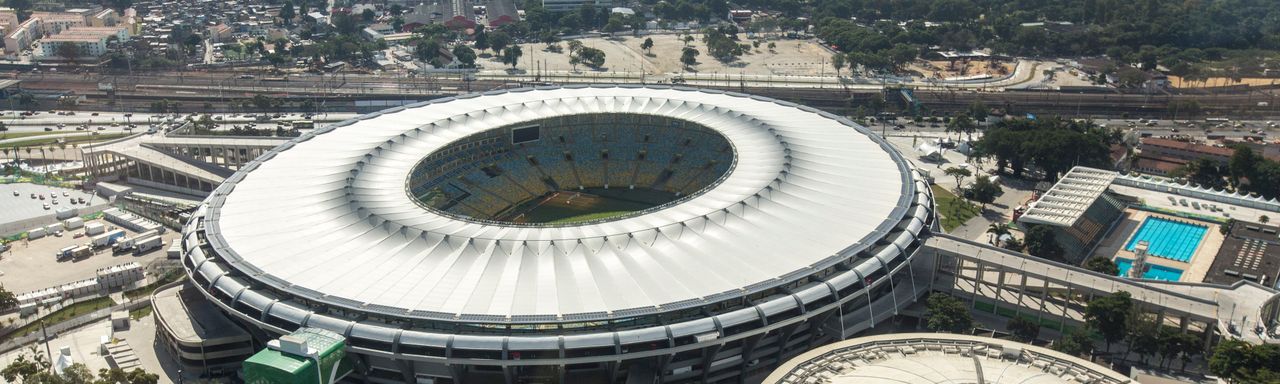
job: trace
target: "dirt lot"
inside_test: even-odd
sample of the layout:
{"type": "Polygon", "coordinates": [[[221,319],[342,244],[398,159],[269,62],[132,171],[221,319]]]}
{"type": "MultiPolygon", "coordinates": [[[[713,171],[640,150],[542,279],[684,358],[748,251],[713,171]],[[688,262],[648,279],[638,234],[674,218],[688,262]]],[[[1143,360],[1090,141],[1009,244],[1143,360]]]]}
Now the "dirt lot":
{"type": "MultiPolygon", "coordinates": [[[[701,35],[693,35],[696,39],[690,46],[700,51],[699,62],[692,70],[702,73],[740,73],[762,75],[809,75],[834,74],[829,62],[830,54],[813,40],[773,39],[765,42],[734,62],[723,63],[708,56],[701,35]],[[777,45],[773,51],[767,47],[769,41],[777,45]]],[[[650,54],[639,48],[645,37],[590,38],[581,40],[585,46],[602,50],[606,56],[606,63],[599,71],[621,72],[635,74],[643,72],[652,75],[679,73],[683,70],[679,60],[684,44],[680,39],[681,35],[649,35],[655,42],[650,54]]],[[[572,71],[566,43],[561,42],[563,53],[545,51],[546,44],[522,44],[523,55],[517,68],[532,71],[535,62],[541,62],[547,71],[572,71]]],[[[503,68],[497,58],[481,59],[482,66],[490,70],[503,68]]],[[[597,71],[579,64],[576,69],[583,72],[597,71]]],[[[744,35],[739,35],[742,44],[752,44],[744,35]]]]}
{"type": "Polygon", "coordinates": [[[908,70],[913,71],[930,78],[942,79],[965,76],[988,75],[995,77],[1003,76],[1012,72],[1016,64],[1011,62],[973,61],[958,61],[953,65],[947,61],[917,61],[908,65],[908,70]]]}
{"type": "MultiPolygon", "coordinates": [[[[34,240],[11,242],[12,248],[0,256],[0,281],[7,290],[16,293],[22,293],[94,277],[98,269],[135,261],[144,266],[155,260],[165,258],[167,246],[179,236],[178,232],[168,231],[162,236],[165,242],[165,246],[142,255],[135,256],[131,253],[113,254],[109,248],[97,251],[94,255],[84,259],[73,261],[55,261],[55,253],[67,246],[84,244],[90,240],[86,235],[75,239],[75,234],[84,232],[83,228],[64,232],[62,237],[48,236],[34,240]]],[[[103,219],[85,222],[100,222],[110,228],[115,226],[103,219]]],[[[126,236],[132,237],[137,234],[125,229],[126,236]]]]}

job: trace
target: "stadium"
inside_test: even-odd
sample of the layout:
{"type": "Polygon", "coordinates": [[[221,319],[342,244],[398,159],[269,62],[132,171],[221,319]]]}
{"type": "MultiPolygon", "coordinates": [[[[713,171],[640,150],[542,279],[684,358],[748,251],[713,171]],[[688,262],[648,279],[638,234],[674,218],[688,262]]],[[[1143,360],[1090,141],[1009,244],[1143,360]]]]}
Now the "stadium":
{"type": "Polygon", "coordinates": [[[318,129],[270,151],[241,168],[214,191],[183,229],[183,262],[194,286],[221,310],[249,329],[260,342],[304,327],[324,329],[344,336],[358,373],[369,382],[485,383],[736,382],[747,376],[768,374],[776,365],[810,349],[875,326],[927,291],[911,274],[913,258],[933,223],[932,195],[909,162],[862,126],[816,109],[762,97],[700,89],[627,86],[580,86],[509,90],[440,99],[376,113],[318,129]]]}

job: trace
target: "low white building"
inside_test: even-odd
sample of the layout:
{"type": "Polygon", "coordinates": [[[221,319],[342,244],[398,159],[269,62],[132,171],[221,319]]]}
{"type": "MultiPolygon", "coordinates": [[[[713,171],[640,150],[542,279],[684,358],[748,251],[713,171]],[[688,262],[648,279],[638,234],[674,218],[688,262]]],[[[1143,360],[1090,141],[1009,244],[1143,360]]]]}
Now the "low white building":
{"type": "Polygon", "coordinates": [[[75,27],[55,35],[46,37],[39,41],[39,48],[35,53],[36,59],[66,59],[59,54],[60,45],[69,44],[75,44],[80,47],[79,58],[97,58],[108,52],[109,41],[114,37],[120,42],[127,42],[130,37],[126,28],[120,27],[75,27]]]}
{"type": "Polygon", "coordinates": [[[40,19],[36,18],[31,18],[22,23],[15,29],[11,31],[6,30],[5,39],[5,53],[10,54],[17,53],[26,48],[36,39],[40,36],[40,19]]]}

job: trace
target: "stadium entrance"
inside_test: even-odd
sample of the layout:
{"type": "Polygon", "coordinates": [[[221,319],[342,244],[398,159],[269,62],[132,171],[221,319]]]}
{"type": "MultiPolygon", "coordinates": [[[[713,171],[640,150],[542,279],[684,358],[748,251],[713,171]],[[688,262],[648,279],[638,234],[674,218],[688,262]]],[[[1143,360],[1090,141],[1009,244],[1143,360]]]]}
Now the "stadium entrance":
{"type": "Polygon", "coordinates": [[[497,222],[515,225],[568,225],[620,219],[663,207],[697,195],[729,174],[734,162],[734,148],[724,136],[699,124],[664,116],[620,113],[568,115],[523,122],[487,131],[460,139],[423,159],[415,168],[408,181],[410,194],[423,206],[434,211],[464,219],[497,222]]]}

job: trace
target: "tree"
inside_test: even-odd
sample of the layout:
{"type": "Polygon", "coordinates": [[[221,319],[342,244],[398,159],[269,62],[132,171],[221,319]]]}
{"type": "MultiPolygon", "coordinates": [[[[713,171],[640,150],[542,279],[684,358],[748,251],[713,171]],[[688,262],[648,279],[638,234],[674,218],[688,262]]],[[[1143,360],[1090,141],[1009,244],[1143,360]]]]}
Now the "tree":
{"type": "Polygon", "coordinates": [[[136,368],[130,371],[125,371],[119,368],[114,368],[110,369],[99,369],[97,384],[156,384],[159,380],[159,375],[148,373],[140,368],[136,368]]]}
{"type": "Polygon", "coordinates": [[[1020,177],[1025,169],[1041,170],[1045,181],[1056,181],[1058,175],[1077,165],[1105,168],[1110,166],[1109,148],[1111,144],[1118,143],[1121,136],[1114,130],[1105,129],[1089,122],[1082,122],[1049,117],[1034,120],[1024,119],[1004,120],[985,130],[985,135],[975,143],[976,149],[995,158],[997,167],[1002,172],[1008,167],[1015,177],[1020,177]]]}
{"type": "Polygon", "coordinates": [[[1046,225],[1029,225],[1026,231],[1025,243],[1028,253],[1034,256],[1052,260],[1060,260],[1063,254],[1062,248],[1057,244],[1054,233],[1052,228],[1046,225]]]}
{"type": "Polygon", "coordinates": [[[682,40],[686,47],[690,44],[695,40],[693,36],[691,35],[685,35],[682,40]]]}
{"type": "Polygon", "coordinates": [[[3,377],[6,382],[13,383],[20,381],[26,383],[34,376],[42,372],[47,371],[49,367],[49,363],[44,360],[44,355],[40,354],[33,348],[28,352],[34,357],[29,360],[25,354],[20,355],[7,366],[0,370],[0,377],[3,377]]]}
{"type": "Polygon", "coordinates": [[[1203,340],[1199,337],[1192,334],[1179,332],[1177,335],[1177,345],[1179,349],[1179,359],[1181,363],[1181,369],[1184,370],[1187,363],[1196,355],[1202,355],[1204,351],[1203,340]]]}
{"type": "Polygon", "coordinates": [[[257,108],[262,111],[266,111],[279,106],[279,101],[275,99],[262,94],[258,94],[253,97],[251,101],[253,105],[257,108]]]}
{"type": "Polygon", "coordinates": [[[967,306],[961,301],[951,296],[936,292],[930,294],[926,302],[927,314],[927,326],[930,330],[943,332],[960,333],[967,333],[973,326],[973,321],[967,306]]]}
{"type": "Polygon", "coordinates": [[[988,116],[989,116],[990,110],[985,104],[980,101],[975,101],[968,107],[968,112],[972,117],[975,121],[985,121],[988,116]]]}
{"type": "Polygon", "coordinates": [[[74,65],[77,59],[82,55],[80,46],[76,43],[62,42],[56,49],[57,55],[65,59],[70,63],[74,65]]]}
{"type": "Polygon", "coordinates": [[[27,110],[30,111],[34,110],[37,105],[36,97],[30,93],[25,91],[21,91],[16,97],[18,102],[18,105],[27,110]]]}
{"type": "Polygon", "coordinates": [[[716,28],[711,28],[705,32],[703,40],[707,46],[707,54],[726,63],[745,53],[746,49],[744,48],[734,40],[716,28]]]}
{"type": "Polygon", "coordinates": [[[362,20],[366,23],[370,23],[374,21],[377,17],[376,12],[370,8],[366,8],[362,11],[361,16],[362,20]]]}
{"type": "Polygon", "coordinates": [[[646,51],[646,53],[650,53],[651,55],[651,49],[653,48],[654,44],[652,38],[645,37],[647,38],[641,43],[640,47],[641,49],[646,51]]]}
{"type": "MultiPolygon", "coordinates": [[[[1265,224],[1269,222],[1269,216],[1265,215],[1260,215],[1259,218],[1259,222],[1265,224]]],[[[6,129],[0,129],[1,130],[8,130],[6,129]]]]}
{"type": "Polygon", "coordinates": [[[346,13],[336,13],[331,16],[330,21],[338,33],[345,35],[354,35],[358,30],[358,26],[354,17],[346,13]]]}
{"type": "Polygon", "coordinates": [[[512,38],[506,33],[502,31],[495,31],[487,36],[488,45],[496,52],[503,52],[506,47],[512,42],[512,38]]]}
{"type": "Polygon", "coordinates": [[[67,384],[96,384],[93,373],[82,363],[74,363],[64,369],[62,375],[63,381],[67,384]]]}
{"type": "Polygon", "coordinates": [[[961,113],[950,120],[946,127],[946,131],[949,132],[962,133],[967,135],[969,140],[972,140],[972,133],[976,130],[977,126],[971,118],[965,113],[961,113]]]}
{"type": "Polygon", "coordinates": [[[483,51],[490,47],[488,39],[488,35],[485,33],[483,28],[476,30],[474,37],[474,48],[478,50],[483,51]]]}
{"type": "Polygon", "coordinates": [[[1099,332],[1106,343],[1106,348],[1109,352],[1111,344],[1117,341],[1123,340],[1127,332],[1133,312],[1133,306],[1130,294],[1125,291],[1118,291],[1105,296],[1097,297],[1088,302],[1084,315],[1087,323],[1091,328],[1099,332]]]}
{"type": "Polygon", "coordinates": [[[839,78],[841,69],[845,66],[846,55],[841,53],[834,53],[831,58],[831,65],[835,68],[837,77],[839,78]]]}
{"type": "Polygon", "coordinates": [[[1057,351],[1074,356],[1080,356],[1090,352],[1093,348],[1093,342],[1088,332],[1081,328],[1076,328],[1071,331],[1063,335],[1062,338],[1053,343],[1052,348],[1057,351]]]}
{"type": "Polygon", "coordinates": [[[626,28],[625,22],[623,20],[623,15],[619,14],[612,14],[609,18],[603,29],[606,32],[611,34],[625,30],[626,28]]]}
{"type": "Polygon", "coordinates": [[[1203,187],[1219,189],[1225,187],[1224,173],[1216,162],[1207,158],[1199,158],[1177,169],[1170,173],[1171,176],[1178,177],[1185,177],[1191,182],[1203,187]]]}
{"type": "Polygon", "coordinates": [[[1007,327],[1011,335],[1020,341],[1025,342],[1032,342],[1038,337],[1040,330],[1040,325],[1036,320],[1021,316],[1016,316],[1008,322],[1007,327]]]}
{"type": "Polygon", "coordinates": [[[1233,339],[1227,339],[1218,344],[1214,349],[1214,351],[1207,364],[1210,372],[1220,377],[1227,378],[1238,378],[1243,376],[1250,370],[1252,355],[1252,346],[1244,341],[1233,339]]]}
{"type": "Polygon", "coordinates": [[[988,228],[985,232],[992,235],[994,244],[1000,244],[1001,238],[1011,233],[1010,229],[1008,224],[1002,223],[990,223],[988,228]]]}
{"type": "Polygon", "coordinates": [[[414,49],[414,56],[420,61],[432,64],[434,66],[438,67],[442,66],[440,51],[444,45],[436,38],[426,38],[421,40],[420,40],[414,49]]]}
{"type": "Polygon", "coordinates": [[[457,44],[452,48],[452,53],[457,60],[466,68],[474,68],[477,56],[474,50],[463,44],[457,44]]]}
{"type": "Polygon", "coordinates": [[[605,53],[601,50],[589,47],[580,47],[573,56],[577,58],[579,62],[587,65],[590,67],[598,69],[605,63],[605,53]]]}
{"type": "Polygon", "coordinates": [[[515,69],[518,63],[519,58],[523,55],[522,50],[519,45],[514,45],[507,47],[503,50],[502,59],[503,63],[511,65],[512,68],[515,69]]]}
{"type": "Polygon", "coordinates": [[[9,289],[4,289],[4,285],[0,283],[0,310],[8,310],[8,308],[12,308],[18,305],[18,297],[14,296],[13,292],[9,292],[9,289]]]}
{"type": "Polygon", "coordinates": [[[292,21],[296,16],[294,7],[294,3],[290,0],[286,0],[283,4],[277,16],[282,20],[283,24],[287,26],[292,25],[292,21]]]}
{"type": "Polygon", "coordinates": [[[993,203],[997,197],[1003,194],[1002,187],[998,184],[993,182],[985,175],[978,175],[974,183],[969,187],[969,192],[973,200],[981,204],[981,209],[985,209],[985,205],[993,203]]]}
{"type": "Polygon", "coordinates": [[[944,174],[955,178],[956,182],[956,191],[961,191],[962,180],[966,177],[972,176],[972,172],[966,168],[955,167],[951,167],[944,170],[944,174]]]}
{"type": "Polygon", "coordinates": [[[1248,146],[1240,145],[1235,148],[1235,151],[1229,160],[1228,165],[1228,172],[1230,176],[1232,185],[1236,186],[1240,186],[1240,179],[1248,177],[1255,174],[1258,160],[1252,149],[1248,146]]]}
{"type": "Polygon", "coordinates": [[[681,56],[680,61],[686,69],[691,69],[692,66],[697,64],[697,58],[700,54],[699,51],[691,47],[684,47],[681,56]]]}
{"type": "Polygon", "coordinates": [[[1096,272],[1112,276],[1118,275],[1119,271],[1118,267],[1111,259],[1104,257],[1094,257],[1087,260],[1084,266],[1087,269],[1096,272]]]}

